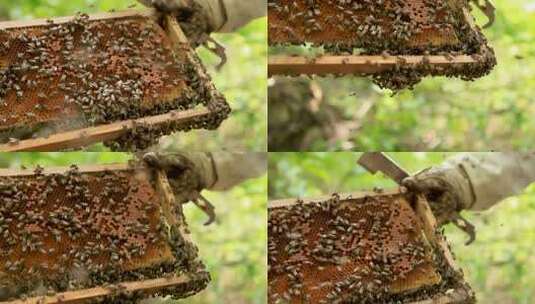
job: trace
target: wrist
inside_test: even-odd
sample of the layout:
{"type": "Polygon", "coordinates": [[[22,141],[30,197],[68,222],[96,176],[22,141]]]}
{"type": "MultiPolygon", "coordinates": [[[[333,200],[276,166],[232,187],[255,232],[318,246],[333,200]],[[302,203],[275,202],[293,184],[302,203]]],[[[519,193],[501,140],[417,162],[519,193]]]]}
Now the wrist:
{"type": "Polygon", "coordinates": [[[462,163],[449,163],[445,166],[450,167],[447,174],[449,175],[448,179],[453,191],[457,196],[457,210],[471,209],[474,204],[476,199],[472,183],[469,176],[462,163]]]}
{"type": "Polygon", "coordinates": [[[201,186],[204,189],[208,189],[212,187],[216,182],[217,177],[215,173],[214,162],[211,153],[191,152],[191,153],[187,152],[182,154],[193,164],[193,169],[199,177],[201,186]]]}
{"type": "Polygon", "coordinates": [[[226,10],[225,6],[222,0],[196,0],[195,2],[201,7],[208,20],[208,22],[212,30],[213,31],[217,31],[223,27],[227,21],[227,17],[226,10]]]}

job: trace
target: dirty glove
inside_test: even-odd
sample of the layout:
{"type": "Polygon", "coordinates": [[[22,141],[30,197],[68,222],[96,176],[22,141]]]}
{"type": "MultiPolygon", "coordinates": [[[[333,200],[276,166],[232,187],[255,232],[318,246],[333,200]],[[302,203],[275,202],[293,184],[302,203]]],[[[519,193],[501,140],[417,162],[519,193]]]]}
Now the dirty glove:
{"type": "Polygon", "coordinates": [[[463,166],[454,161],[450,161],[436,167],[432,167],[404,180],[403,185],[415,192],[423,193],[426,197],[429,203],[431,209],[437,220],[437,224],[441,226],[451,222],[470,236],[466,243],[468,245],[475,241],[476,235],[475,227],[460,215],[461,211],[472,205],[473,201],[475,200],[470,179],[463,166]]]}
{"type": "Polygon", "coordinates": [[[186,186],[194,189],[199,192],[203,189],[218,191],[226,191],[243,182],[249,179],[258,177],[266,172],[267,161],[267,157],[266,153],[240,153],[220,152],[212,153],[178,152],[176,153],[148,153],[143,157],[146,162],[151,165],[165,170],[169,178],[171,186],[175,189],[175,194],[180,195],[186,186]]]}
{"type": "Polygon", "coordinates": [[[208,34],[212,32],[232,32],[245,25],[254,19],[265,16],[267,12],[267,0],[169,0],[138,0],[144,5],[157,8],[157,9],[167,13],[172,13],[176,15],[184,30],[190,39],[194,37],[200,37],[203,33],[208,34]],[[196,34],[192,37],[188,34],[196,34]]]}
{"type": "Polygon", "coordinates": [[[462,153],[448,160],[439,166],[428,169],[404,180],[404,185],[411,190],[425,194],[430,202],[430,206],[440,225],[452,222],[471,235],[471,238],[475,237],[475,228],[458,214],[463,209],[479,211],[488,209],[508,197],[519,194],[528,185],[535,181],[535,153],[489,152],[490,153],[462,153]]]}
{"type": "Polygon", "coordinates": [[[441,193],[446,197],[439,199],[450,205],[450,209],[466,209],[479,211],[488,209],[504,199],[518,194],[531,183],[535,181],[535,153],[495,152],[487,153],[462,153],[453,158],[448,160],[442,165],[425,170],[418,174],[405,180],[405,185],[409,188],[415,189],[427,194],[441,193]]]}
{"type": "Polygon", "coordinates": [[[209,219],[204,225],[210,225],[215,219],[215,207],[199,193],[204,189],[218,191],[223,191],[228,190],[248,179],[257,177],[265,173],[267,169],[267,153],[249,153],[245,154],[237,153],[220,152],[216,153],[193,153],[181,152],[179,153],[146,153],[143,158],[145,162],[151,166],[165,170],[178,203],[186,203],[190,201],[194,203],[208,215],[209,219]]]}
{"type": "Polygon", "coordinates": [[[415,175],[404,180],[402,184],[409,189],[424,194],[428,200],[439,225],[447,223],[454,215],[472,205],[474,198],[469,178],[466,172],[462,167],[452,162],[447,162],[442,165],[426,169],[415,175]]]}
{"type": "Polygon", "coordinates": [[[267,0],[137,0],[147,6],[152,6],[162,11],[169,13],[176,13],[179,17],[185,17],[189,14],[190,16],[197,11],[203,13],[207,23],[212,31],[219,32],[232,32],[245,25],[254,19],[262,17],[267,14],[267,0]]]}
{"type": "Polygon", "coordinates": [[[143,160],[148,164],[153,167],[161,169],[165,171],[178,203],[184,203],[196,200],[202,190],[212,186],[215,182],[215,176],[212,159],[209,153],[155,153],[151,152],[144,155],[143,160]]]}
{"type": "Polygon", "coordinates": [[[213,160],[211,154],[203,153],[148,153],[143,156],[143,160],[150,166],[158,168],[165,171],[175,197],[176,203],[181,204],[192,202],[204,212],[209,217],[204,225],[209,225],[216,220],[215,207],[206,199],[201,194],[202,190],[209,187],[215,183],[216,178],[213,160]]]}
{"type": "Polygon", "coordinates": [[[219,0],[214,1],[206,0],[138,0],[143,4],[150,7],[154,7],[162,12],[175,14],[179,22],[183,31],[188,38],[193,47],[197,47],[205,43],[209,40],[209,34],[219,28],[223,24],[226,17],[220,7],[219,0]]]}
{"type": "Polygon", "coordinates": [[[162,11],[176,15],[182,29],[187,37],[191,45],[195,48],[202,45],[219,57],[221,61],[217,66],[218,70],[226,63],[227,59],[224,46],[209,36],[211,32],[231,32],[245,25],[254,19],[265,16],[267,12],[267,0],[137,0],[147,6],[152,6],[162,11]]]}

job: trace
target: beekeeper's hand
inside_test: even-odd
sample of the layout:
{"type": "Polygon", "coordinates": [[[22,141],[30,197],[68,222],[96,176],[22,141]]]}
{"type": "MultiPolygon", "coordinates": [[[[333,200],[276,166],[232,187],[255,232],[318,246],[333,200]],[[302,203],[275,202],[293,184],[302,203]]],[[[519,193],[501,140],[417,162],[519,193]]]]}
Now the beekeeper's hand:
{"type": "Polygon", "coordinates": [[[439,224],[442,225],[448,222],[451,217],[470,206],[473,201],[473,194],[470,185],[470,181],[461,168],[446,162],[445,164],[427,169],[413,176],[408,178],[403,181],[404,186],[414,191],[424,194],[429,201],[430,206],[439,224]]]}
{"type": "Polygon", "coordinates": [[[258,177],[265,173],[267,169],[267,157],[266,153],[241,153],[219,152],[210,153],[192,152],[156,153],[152,152],[144,155],[143,160],[150,165],[165,170],[176,195],[180,195],[186,188],[191,188],[200,193],[204,189],[215,191],[226,191],[249,179],[258,177]]]}
{"type": "Polygon", "coordinates": [[[470,179],[462,164],[455,161],[447,161],[440,165],[426,169],[415,175],[404,180],[403,185],[415,192],[426,195],[429,205],[437,221],[438,226],[452,223],[467,233],[468,237],[466,245],[471,244],[476,238],[476,231],[475,226],[462,217],[460,213],[463,210],[473,205],[475,198],[470,179]]]}
{"type": "Polygon", "coordinates": [[[451,214],[466,209],[477,211],[485,210],[490,208],[506,198],[521,193],[529,185],[535,181],[535,153],[531,152],[522,153],[508,152],[489,152],[487,153],[462,153],[446,161],[441,165],[427,169],[404,181],[404,185],[408,188],[425,194],[428,198],[439,223],[444,223],[451,214]]]}
{"type": "Polygon", "coordinates": [[[202,45],[219,57],[221,60],[217,67],[218,70],[225,65],[227,58],[225,47],[209,36],[213,32],[233,32],[253,20],[267,14],[267,0],[137,0],[148,6],[152,6],[162,11],[176,15],[178,21],[181,27],[188,39],[190,44],[195,48],[202,45]]]}
{"type": "Polygon", "coordinates": [[[159,10],[168,13],[181,11],[179,10],[191,10],[191,8],[193,0],[139,0],[141,3],[147,6],[152,6],[159,10]]]}
{"type": "Polygon", "coordinates": [[[471,189],[470,180],[463,168],[454,164],[446,162],[444,164],[424,170],[417,174],[404,180],[403,183],[408,189],[424,194],[427,198],[439,225],[443,225],[462,210],[470,206],[474,199],[474,195],[471,189]]]}
{"type": "Polygon", "coordinates": [[[196,200],[202,190],[213,186],[216,179],[212,161],[210,154],[206,153],[155,153],[151,152],[144,155],[143,160],[150,166],[164,170],[168,178],[171,188],[172,188],[178,203],[184,203],[196,200]]]}
{"type": "Polygon", "coordinates": [[[163,12],[175,15],[189,41],[193,47],[197,47],[209,40],[209,35],[220,27],[226,18],[219,7],[219,0],[215,1],[203,0],[138,0],[144,5],[155,8],[163,12]],[[217,6],[212,6],[217,3],[217,6]]]}
{"type": "Polygon", "coordinates": [[[232,32],[245,25],[255,19],[267,15],[267,0],[137,0],[147,6],[151,6],[168,13],[173,13],[177,15],[179,21],[183,22],[192,21],[190,22],[202,27],[207,32],[232,32]]]}

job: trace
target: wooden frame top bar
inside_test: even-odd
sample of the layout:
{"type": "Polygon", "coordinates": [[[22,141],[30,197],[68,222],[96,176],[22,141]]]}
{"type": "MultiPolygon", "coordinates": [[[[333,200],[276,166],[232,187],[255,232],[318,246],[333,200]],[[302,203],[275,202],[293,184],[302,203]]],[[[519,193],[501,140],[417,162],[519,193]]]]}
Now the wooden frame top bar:
{"type": "MultiPolygon", "coordinates": [[[[311,198],[294,198],[274,200],[269,201],[268,208],[275,208],[286,207],[294,205],[299,201],[306,204],[317,202],[325,201],[333,197],[331,196],[324,195],[326,196],[322,196],[311,198]]],[[[397,189],[386,189],[382,192],[368,191],[363,191],[348,193],[340,193],[338,194],[341,200],[358,199],[370,196],[381,196],[385,195],[388,196],[395,195],[399,195],[403,193],[399,188],[397,189]]]]}
{"type": "MultiPolygon", "coordinates": [[[[126,163],[115,163],[113,164],[105,164],[83,165],[78,167],[81,173],[90,173],[108,171],[124,171],[136,168],[126,163]]],[[[24,169],[24,170],[8,168],[0,168],[0,177],[15,177],[30,176],[35,175],[34,169],[24,169]]],[[[71,168],[63,165],[63,167],[44,167],[42,172],[44,175],[57,174],[63,174],[71,168]]]]}
{"type": "Polygon", "coordinates": [[[326,55],[313,58],[301,56],[273,56],[269,58],[268,75],[271,77],[277,75],[315,75],[338,74],[373,74],[382,72],[391,69],[397,65],[411,67],[426,63],[431,65],[444,67],[452,65],[456,65],[473,64],[478,62],[472,56],[464,55],[452,56],[449,58],[445,56],[334,56],[326,55]]]}

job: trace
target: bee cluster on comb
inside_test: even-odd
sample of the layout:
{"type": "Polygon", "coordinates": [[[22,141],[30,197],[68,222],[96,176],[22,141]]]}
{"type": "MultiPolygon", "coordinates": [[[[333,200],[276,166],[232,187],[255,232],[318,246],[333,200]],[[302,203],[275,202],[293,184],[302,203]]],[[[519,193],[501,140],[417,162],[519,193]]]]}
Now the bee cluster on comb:
{"type": "Polygon", "coordinates": [[[299,200],[291,205],[270,207],[268,226],[269,303],[413,303],[445,294],[448,290],[461,289],[467,290],[470,295],[461,303],[472,303],[474,299],[469,287],[462,279],[462,274],[448,266],[439,248],[426,239],[422,231],[423,227],[407,199],[400,195],[371,196],[355,199],[349,197],[342,199],[336,193],[332,198],[324,201],[304,202],[299,200]]]}
{"type": "Polygon", "coordinates": [[[141,292],[128,293],[122,290],[120,283],[134,281],[188,275],[191,279],[189,285],[167,290],[163,294],[181,298],[198,292],[206,287],[211,278],[197,255],[197,247],[184,236],[182,230],[186,224],[181,214],[169,215],[164,212],[163,201],[155,185],[154,176],[146,169],[131,169],[119,171],[82,172],[74,166],[62,173],[44,174],[39,166],[31,176],[0,176],[0,197],[3,203],[0,208],[0,301],[43,296],[103,286],[114,290],[110,296],[119,304],[150,296],[141,292]]]}
{"type": "MultiPolygon", "coordinates": [[[[173,45],[163,28],[154,20],[149,17],[140,15],[102,19],[93,19],[84,14],[79,14],[68,21],[56,22],[52,20],[43,25],[0,28],[0,137],[5,144],[10,138],[25,139],[33,137],[46,137],[57,132],[162,114],[175,110],[182,111],[204,106],[210,110],[210,114],[185,123],[173,125],[151,132],[150,136],[161,135],[201,128],[214,129],[228,116],[230,110],[223,96],[216,91],[199,60],[188,44],[173,45]]],[[[138,136],[127,136],[119,140],[117,147],[127,146],[125,138],[132,142],[131,146],[147,147],[145,141],[138,136]]]]}
{"type": "Polygon", "coordinates": [[[273,46],[304,45],[310,44],[324,49],[326,54],[372,55],[397,58],[397,63],[393,68],[383,72],[369,75],[379,86],[396,90],[411,87],[427,75],[441,75],[471,80],[481,77],[489,73],[495,65],[496,61],[493,50],[489,48],[483,34],[468,21],[470,7],[467,0],[432,1],[428,0],[385,0],[381,1],[359,0],[323,0],[319,1],[299,0],[268,0],[269,18],[269,43],[273,46]],[[446,67],[430,64],[428,57],[435,55],[444,56],[452,63],[446,67]],[[423,56],[422,62],[415,66],[407,66],[402,56],[423,56]],[[469,64],[456,65],[453,58],[458,55],[473,56],[474,62],[469,64]]]}

